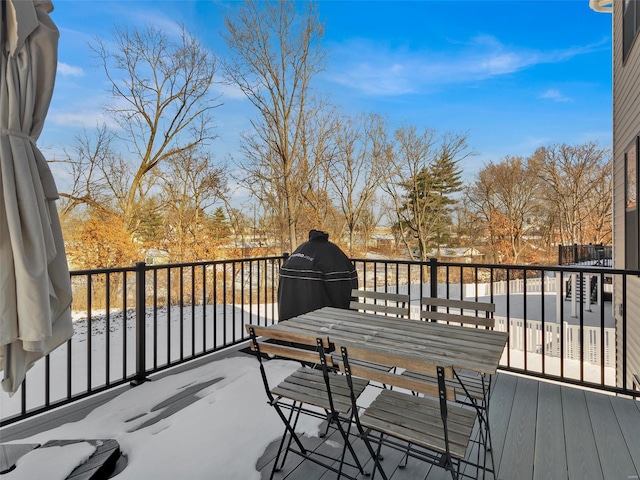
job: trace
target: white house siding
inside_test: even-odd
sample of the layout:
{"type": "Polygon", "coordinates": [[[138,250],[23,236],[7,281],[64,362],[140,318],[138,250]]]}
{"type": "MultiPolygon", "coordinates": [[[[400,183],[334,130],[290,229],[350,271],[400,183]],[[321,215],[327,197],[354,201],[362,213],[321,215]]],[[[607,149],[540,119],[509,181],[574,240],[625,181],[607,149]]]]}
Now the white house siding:
{"type": "MultiPolygon", "coordinates": [[[[631,142],[640,132],[640,38],[637,38],[624,66],[622,56],[622,39],[623,1],[613,3],[613,128],[614,184],[613,220],[614,268],[625,268],[625,222],[624,197],[625,193],[624,174],[624,151],[631,142]]],[[[640,374],[640,278],[628,276],[626,298],[627,304],[627,375],[626,382],[628,387],[632,385],[632,373],[640,374]]],[[[616,317],[618,338],[617,339],[617,384],[622,385],[622,357],[623,351],[621,347],[622,318],[619,313],[622,290],[621,280],[617,276],[614,288],[614,313],[616,317]]]]}

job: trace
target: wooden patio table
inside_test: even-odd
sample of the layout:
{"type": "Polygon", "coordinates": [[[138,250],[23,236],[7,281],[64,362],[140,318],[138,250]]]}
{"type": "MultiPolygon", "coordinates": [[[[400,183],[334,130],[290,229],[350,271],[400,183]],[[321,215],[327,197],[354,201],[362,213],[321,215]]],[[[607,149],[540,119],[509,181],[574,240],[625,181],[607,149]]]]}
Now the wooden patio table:
{"type": "MultiPolygon", "coordinates": [[[[370,346],[387,349],[395,353],[406,353],[418,361],[422,359],[429,363],[444,366],[452,366],[455,371],[464,370],[478,373],[483,377],[495,374],[508,339],[506,332],[426,321],[409,319],[330,307],[325,307],[268,327],[283,332],[305,333],[328,338],[330,343],[340,346],[343,341],[345,345],[356,343],[362,346],[370,346]]],[[[476,467],[484,469],[487,464],[487,452],[490,456],[492,468],[494,464],[488,418],[489,398],[486,381],[482,379],[484,406],[480,408],[473,402],[478,412],[480,423],[480,440],[485,446],[483,456],[478,449],[476,467]]],[[[463,383],[469,376],[462,375],[456,378],[463,383]]]]}
{"type": "Polygon", "coordinates": [[[331,343],[338,343],[342,340],[391,349],[395,351],[424,355],[425,360],[440,364],[453,366],[455,370],[462,369],[489,375],[495,374],[508,337],[506,332],[444,324],[419,320],[401,319],[393,317],[330,307],[325,307],[268,327],[279,330],[309,333],[327,337],[331,343]]]}

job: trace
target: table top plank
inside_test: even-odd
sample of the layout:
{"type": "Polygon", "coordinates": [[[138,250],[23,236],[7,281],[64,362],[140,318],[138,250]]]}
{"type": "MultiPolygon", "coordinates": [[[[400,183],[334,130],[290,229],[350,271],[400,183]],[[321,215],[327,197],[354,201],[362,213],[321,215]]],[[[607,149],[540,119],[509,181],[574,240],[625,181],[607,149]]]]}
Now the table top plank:
{"type": "Polygon", "coordinates": [[[507,336],[506,332],[498,332],[482,328],[466,327],[458,325],[434,322],[425,322],[424,320],[404,319],[349,310],[327,307],[303,315],[306,319],[313,319],[325,322],[340,322],[347,321],[351,323],[362,323],[375,327],[388,328],[396,330],[400,325],[403,330],[419,333],[424,330],[424,323],[430,324],[429,329],[434,332],[440,332],[444,334],[453,336],[451,332],[455,332],[455,336],[461,339],[465,339],[476,342],[478,338],[482,338],[485,344],[503,348],[504,340],[507,336]]]}
{"type": "Polygon", "coordinates": [[[343,340],[384,347],[419,355],[430,361],[440,361],[453,366],[458,369],[465,369],[488,374],[495,374],[507,340],[507,334],[503,332],[398,318],[350,310],[326,307],[293,318],[270,327],[284,331],[309,333],[329,338],[331,342],[343,340]]]}
{"type": "Polygon", "coordinates": [[[464,345],[474,345],[481,341],[483,348],[501,352],[504,348],[507,336],[506,332],[500,332],[470,327],[465,327],[418,320],[395,319],[381,315],[327,308],[308,313],[301,317],[305,323],[314,322],[327,328],[328,333],[334,328],[350,327],[358,325],[371,332],[392,332],[415,335],[425,338],[432,338],[436,336],[443,336],[454,342],[464,345]]]}

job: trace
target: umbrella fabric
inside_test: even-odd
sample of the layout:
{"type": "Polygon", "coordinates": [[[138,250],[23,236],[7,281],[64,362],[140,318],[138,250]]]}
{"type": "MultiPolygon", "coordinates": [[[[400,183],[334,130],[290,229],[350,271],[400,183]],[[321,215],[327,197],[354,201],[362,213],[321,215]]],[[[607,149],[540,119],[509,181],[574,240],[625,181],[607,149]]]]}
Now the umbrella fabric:
{"type": "Polygon", "coordinates": [[[1,0],[5,2],[5,20],[2,24],[2,55],[0,73],[0,344],[0,367],[4,372],[1,388],[12,395],[23,382],[27,370],[37,361],[69,339],[73,332],[70,309],[71,287],[68,266],[55,202],[58,198],[58,192],[47,162],[36,146],[52,96],[57,66],[57,47],[59,32],[49,16],[54,7],[50,1],[1,0]]]}

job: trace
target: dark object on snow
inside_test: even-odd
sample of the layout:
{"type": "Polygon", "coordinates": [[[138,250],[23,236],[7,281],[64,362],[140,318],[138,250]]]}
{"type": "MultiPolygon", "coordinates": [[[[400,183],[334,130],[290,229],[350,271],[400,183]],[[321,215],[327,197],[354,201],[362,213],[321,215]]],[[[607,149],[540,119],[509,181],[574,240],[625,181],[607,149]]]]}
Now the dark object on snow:
{"type": "Polygon", "coordinates": [[[281,267],[278,294],[279,322],[326,306],[348,309],[351,298],[351,290],[358,287],[357,272],[352,262],[338,246],[328,240],[328,233],[311,229],[309,233],[309,241],[302,244],[290,255],[281,267]]]}

